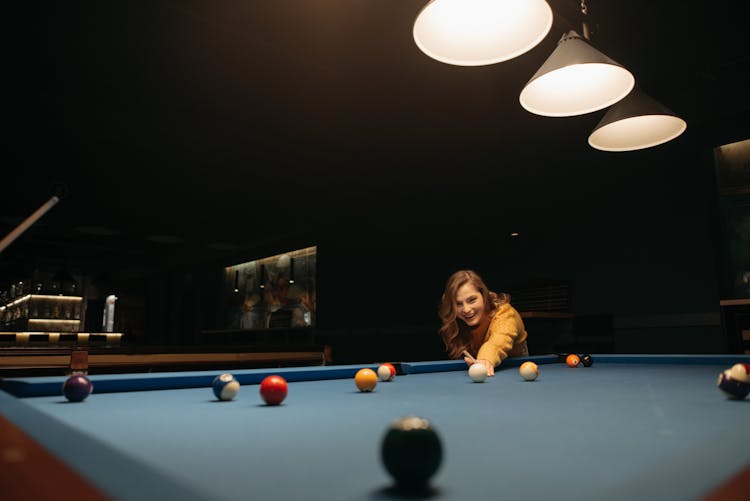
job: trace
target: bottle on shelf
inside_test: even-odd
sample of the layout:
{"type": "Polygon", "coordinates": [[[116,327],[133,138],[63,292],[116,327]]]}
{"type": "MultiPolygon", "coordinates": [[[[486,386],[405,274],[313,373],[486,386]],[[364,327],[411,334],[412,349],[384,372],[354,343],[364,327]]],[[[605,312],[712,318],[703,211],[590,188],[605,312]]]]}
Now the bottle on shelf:
{"type": "Polygon", "coordinates": [[[40,295],[44,293],[44,282],[41,273],[38,269],[35,269],[32,275],[31,283],[30,288],[30,293],[34,295],[40,295]]]}
{"type": "Polygon", "coordinates": [[[78,296],[78,283],[72,275],[68,275],[67,279],[62,282],[62,294],[70,296],[78,296]]]}
{"type": "Polygon", "coordinates": [[[22,297],[26,295],[27,291],[27,286],[28,282],[26,282],[23,280],[19,280],[16,284],[16,294],[18,297],[22,297]]]}

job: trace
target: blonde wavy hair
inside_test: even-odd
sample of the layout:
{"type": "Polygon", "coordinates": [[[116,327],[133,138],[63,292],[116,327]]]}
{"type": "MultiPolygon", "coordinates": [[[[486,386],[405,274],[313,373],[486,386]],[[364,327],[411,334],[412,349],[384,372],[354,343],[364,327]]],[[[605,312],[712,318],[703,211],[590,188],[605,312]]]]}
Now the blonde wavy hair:
{"type": "Polygon", "coordinates": [[[510,301],[510,296],[505,293],[497,293],[490,291],[480,276],[472,270],[459,270],[450,276],[446,283],[444,292],[441,299],[438,314],[442,325],[438,331],[445,345],[446,350],[452,359],[462,358],[462,352],[468,349],[471,343],[471,338],[468,326],[463,322],[458,320],[455,305],[458,290],[467,283],[471,284],[479,291],[483,298],[485,307],[485,312],[489,314],[500,306],[510,301]]]}

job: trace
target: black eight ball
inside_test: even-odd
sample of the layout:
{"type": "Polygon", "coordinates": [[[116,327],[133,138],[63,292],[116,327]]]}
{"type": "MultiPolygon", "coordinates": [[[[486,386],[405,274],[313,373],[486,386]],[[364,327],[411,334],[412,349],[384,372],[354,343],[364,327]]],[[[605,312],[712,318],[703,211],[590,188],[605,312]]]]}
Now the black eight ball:
{"type": "Polygon", "coordinates": [[[394,479],[397,487],[404,489],[424,489],[428,481],[439,468],[442,458],[442,446],[438,435],[427,419],[415,416],[406,416],[393,421],[387,431],[382,441],[381,456],[384,466],[394,479]]]}
{"type": "Polygon", "coordinates": [[[581,361],[585,368],[586,367],[591,367],[593,363],[593,360],[590,354],[585,354],[581,357],[581,361]]]}

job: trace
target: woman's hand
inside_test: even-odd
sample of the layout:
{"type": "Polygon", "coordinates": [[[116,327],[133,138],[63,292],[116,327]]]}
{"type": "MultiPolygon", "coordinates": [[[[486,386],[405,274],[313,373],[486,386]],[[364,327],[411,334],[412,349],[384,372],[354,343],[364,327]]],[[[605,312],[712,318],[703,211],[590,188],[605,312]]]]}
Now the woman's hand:
{"type": "Polygon", "coordinates": [[[491,377],[494,376],[494,366],[490,361],[483,359],[478,359],[475,363],[480,363],[485,366],[485,368],[487,371],[487,375],[491,377]]]}

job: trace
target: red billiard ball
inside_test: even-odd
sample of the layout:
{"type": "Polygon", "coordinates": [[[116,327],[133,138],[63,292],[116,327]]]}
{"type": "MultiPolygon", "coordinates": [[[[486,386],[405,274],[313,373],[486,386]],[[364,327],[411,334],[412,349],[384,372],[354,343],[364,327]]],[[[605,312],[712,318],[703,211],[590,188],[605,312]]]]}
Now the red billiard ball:
{"type": "Polygon", "coordinates": [[[70,402],[81,402],[90,395],[93,390],[93,386],[89,378],[81,374],[76,374],[69,377],[64,383],[62,389],[63,394],[70,402]]]}
{"type": "Polygon", "coordinates": [[[568,366],[574,368],[579,366],[581,362],[580,358],[575,354],[569,354],[566,359],[566,362],[568,366]]]}
{"type": "Polygon", "coordinates": [[[286,380],[282,377],[278,375],[269,375],[261,382],[260,389],[260,394],[264,401],[269,405],[279,405],[286,398],[288,391],[288,386],[286,380]]]}
{"type": "Polygon", "coordinates": [[[405,416],[394,421],[386,432],[381,445],[381,458],[386,469],[394,479],[397,487],[406,490],[420,490],[424,489],[428,481],[438,469],[442,460],[442,446],[439,436],[427,419],[415,416],[405,416]]]}

